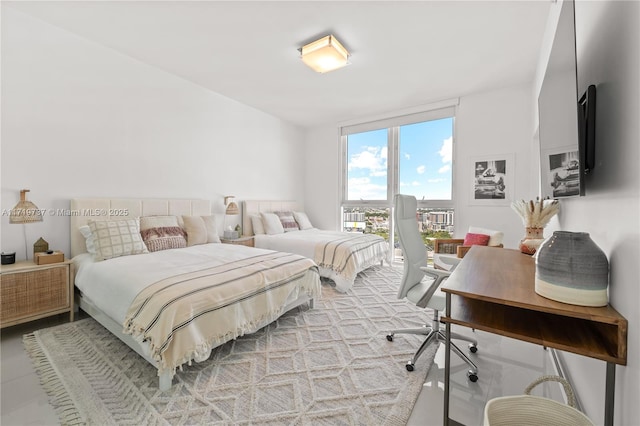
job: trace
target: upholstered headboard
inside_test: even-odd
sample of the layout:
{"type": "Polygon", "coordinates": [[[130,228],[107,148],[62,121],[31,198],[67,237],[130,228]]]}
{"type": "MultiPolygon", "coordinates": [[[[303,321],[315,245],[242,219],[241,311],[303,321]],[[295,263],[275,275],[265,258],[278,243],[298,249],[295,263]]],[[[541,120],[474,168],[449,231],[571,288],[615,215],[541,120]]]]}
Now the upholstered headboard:
{"type": "Polygon", "coordinates": [[[211,215],[211,201],[199,199],[156,199],[88,198],[84,199],[72,199],[70,204],[71,212],[70,223],[71,257],[86,252],[85,240],[78,228],[85,225],[91,220],[115,220],[130,217],[135,217],[159,215],[174,215],[179,217],[183,215],[211,215]]]}
{"type": "Polygon", "coordinates": [[[258,215],[263,212],[266,213],[278,211],[301,211],[302,207],[298,202],[294,201],[270,200],[250,200],[244,201],[243,222],[243,234],[247,236],[253,235],[253,228],[251,220],[251,215],[258,215]]]}

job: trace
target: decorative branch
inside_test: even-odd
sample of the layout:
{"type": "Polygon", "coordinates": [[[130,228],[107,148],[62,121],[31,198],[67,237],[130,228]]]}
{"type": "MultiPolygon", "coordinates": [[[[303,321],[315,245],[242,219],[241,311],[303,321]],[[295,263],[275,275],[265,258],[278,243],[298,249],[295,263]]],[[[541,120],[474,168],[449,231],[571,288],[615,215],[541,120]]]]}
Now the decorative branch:
{"type": "Polygon", "coordinates": [[[532,200],[528,201],[520,200],[512,202],[511,207],[521,218],[525,227],[543,228],[548,224],[552,217],[558,213],[559,209],[559,204],[558,200],[540,200],[536,198],[535,202],[532,200]]]}

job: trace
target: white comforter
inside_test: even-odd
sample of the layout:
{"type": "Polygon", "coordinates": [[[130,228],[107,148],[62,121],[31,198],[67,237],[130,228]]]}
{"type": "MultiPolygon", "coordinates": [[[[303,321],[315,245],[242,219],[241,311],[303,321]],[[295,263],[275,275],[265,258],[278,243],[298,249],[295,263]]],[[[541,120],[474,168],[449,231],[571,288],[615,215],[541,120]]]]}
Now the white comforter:
{"type": "Polygon", "coordinates": [[[255,247],[298,254],[314,260],[319,266],[321,276],[334,280],[337,290],[345,292],[351,288],[358,273],[386,259],[388,251],[388,243],[382,238],[367,233],[367,237],[377,240],[376,244],[367,244],[367,248],[356,251],[348,260],[350,263],[348,268],[344,267],[345,257],[332,258],[325,256],[320,256],[317,250],[328,243],[349,238],[357,239],[363,237],[363,234],[314,229],[295,231],[272,235],[255,235],[254,240],[255,247]]]}
{"type": "Polygon", "coordinates": [[[125,319],[127,312],[136,295],[149,285],[180,273],[187,273],[197,271],[206,266],[213,266],[241,259],[247,257],[247,247],[228,244],[204,244],[178,249],[166,250],[140,255],[125,256],[97,262],[87,253],[77,256],[73,259],[76,271],[75,284],[77,288],[106,314],[115,321],[122,324],[125,319]]]}
{"type": "Polygon", "coordinates": [[[209,244],[191,247],[123,257],[97,262],[93,261],[89,255],[81,255],[74,259],[77,268],[76,285],[88,299],[116,322],[122,324],[125,334],[131,334],[139,341],[148,343],[151,357],[157,362],[159,375],[168,370],[172,374],[178,366],[193,359],[200,361],[207,359],[212,348],[246,333],[251,333],[279,317],[288,303],[304,295],[313,299],[320,295],[320,284],[316,265],[308,258],[295,254],[223,244],[209,244]]]}

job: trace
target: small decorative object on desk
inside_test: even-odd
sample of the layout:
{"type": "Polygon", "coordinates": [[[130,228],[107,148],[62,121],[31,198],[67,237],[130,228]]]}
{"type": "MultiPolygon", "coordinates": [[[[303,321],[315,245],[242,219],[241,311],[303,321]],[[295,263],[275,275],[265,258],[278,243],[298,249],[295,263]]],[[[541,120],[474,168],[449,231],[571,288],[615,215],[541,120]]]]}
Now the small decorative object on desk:
{"type": "Polygon", "coordinates": [[[608,305],[608,290],[609,265],[606,254],[597,246],[588,233],[581,232],[555,231],[552,236],[541,245],[536,256],[535,287],[536,293],[547,298],[569,304],[584,306],[600,307],[608,305]]]}
{"type": "Polygon", "coordinates": [[[531,200],[527,202],[523,200],[515,201],[511,204],[512,209],[518,213],[522,220],[526,230],[525,236],[520,242],[519,249],[524,253],[533,255],[544,240],[543,234],[544,228],[549,222],[552,217],[559,211],[559,204],[557,200],[539,200],[537,197],[536,201],[531,200]]]}

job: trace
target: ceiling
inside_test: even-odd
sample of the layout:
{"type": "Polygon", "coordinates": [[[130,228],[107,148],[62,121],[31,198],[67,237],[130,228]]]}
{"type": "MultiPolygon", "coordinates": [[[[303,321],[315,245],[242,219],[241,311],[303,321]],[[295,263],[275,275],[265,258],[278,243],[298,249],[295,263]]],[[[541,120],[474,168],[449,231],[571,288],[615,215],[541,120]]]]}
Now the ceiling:
{"type": "Polygon", "coordinates": [[[351,2],[309,1],[86,1],[2,2],[6,5],[240,102],[299,126],[307,127],[378,115],[454,97],[530,82],[533,78],[551,0],[517,1],[450,1],[355,1],[351,2]],[[302,63],[297,49],[307,42],[330,33],[334,34],[351,53],[350,66],[327,74],[317,74],[302,63]]]}

